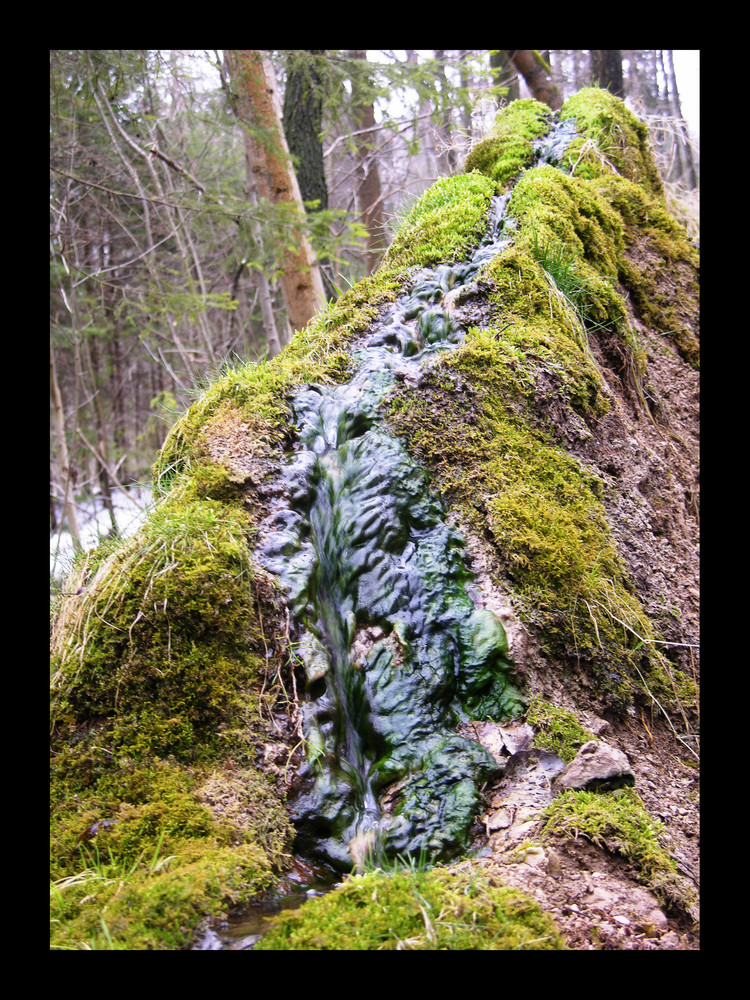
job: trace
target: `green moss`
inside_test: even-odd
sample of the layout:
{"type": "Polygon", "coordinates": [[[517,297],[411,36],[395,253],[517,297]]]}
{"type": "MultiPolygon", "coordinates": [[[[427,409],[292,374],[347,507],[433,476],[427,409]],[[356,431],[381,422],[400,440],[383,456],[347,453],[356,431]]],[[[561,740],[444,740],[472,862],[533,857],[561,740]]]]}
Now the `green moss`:
{"type": "Polygon", "coordinates": [[[160,854],[132,864],[120,862],[114,854],[83,853],[76,871],[51,883],[52,950],[178,950],[185,947],[197,931],[206,913],[223,911],[230,905],[242,905],[272,886],[273,874],[267,858],[256,845],[242,845],[238,847],[202,848],[199,853],[185,848],[177,855],[160,854]]]}
{"type": "Polygon", "coordinates": [[[464,174],[440,179],[419,199],[404,218],[395,237],[384,258],[382,269],[385,273],[402,273],[413,267],[426,267],[463,260],[480,241],[486,230],[489,206],[494,186],[484,177],[474,174],[464,174]]]}
{"type": "MultiPolygon", "coordinates": [[[[697,366],[697,254],[684,229],[666,212],[660,178],[648,146],[646,127],[606,90],[587,89],[568,99],[561,112],[561,119],[574,119],[580,134],[569,147],[561,169],[545,165],[522,172],[508,168],[507,180],[516,180],[508,210],[520,228],[514,243],[519,254],[536,245],[563,248],[565,253],[579,256],[578,279],[586,290],[585,313],[588,324],[616,330],[626,368],[635,384],[645,377],[645,358],[628,323],[625,299],[617,292],[616,281],[622,284],[638,317],[671,337],[684,359],[697,366]]],[[[495,178],[502,161],[503,143],[496,137],[477,147],[467,160],[467,167],[495,178]]],[[[538,125],[527,134],[521,166],[531,167],[533,131],[542,128],[543,117],[539,111],[538,125]]],[[[505,112],[511,117],[530,113],[524,102],[516,102],[505,112]]]]}
{"type": "MultiPolygon", "coordinates": [[[[590,326],[610,327],[624,336],[627,328],[627,310],[624,302],[614,289],[624,245],[622,221],[619,216],[591,186],[550,166],[542,166],[527,172],[515,186],[508,210],[518,222],[517,253],[527,253],[544,272],[545,257],[550,257],[552,249],[559,248],[574,262],[574,272],[581,295],[578,308],[590,326]]],[[[555,286],[555,274],[548,265],[545,273],[555,286]]],[[[558,289],[565,296],[565,287],[558,289]]]]}
{"type": "Polygon", "coordinates": [[[630,787],[611,792],[567,791],[557,797],[545,811],[544,837],[586,838],[597,846],[624,857],[635,865],[641,881],[654,891],[663,903],[679,905],[686,909],[695,902],[694,894],[678,877],[676,864],[660,840],[664,828],[660,821],[648,813],[639,795],[630,787]]]}
{"type": "MultiPolygon", "coordinates": [[[[481,537],[491,538],[504,570],[553,658],[564,661],[569,657],[589,665],[602,698],[612,707],[624,707],[652,670],[653,649],[646,650],[640,640],[654,635],[637,600],[630,592],[607,524],[600,480],[568,455],[539,424],[540,397],[534,383],[544,371],[529,349],[523,362],[504,339],[508,332],[473,336],[433,367],[422,380],[418,399],[406,389],[394,393],[389,420],[393,429],[433,474],[436,487],[459,512],[463,523],[481,537]]],[[[565,361],[569,380],[576,369],[567,359],[577,352],[579,377],[566,388],[582,407],[588,395],[581,388],[588,385],[589,411],[595,408],[597,378],[582,349],[569,339],[565,361]]],[[[549,340],[547,365],[555,353],[554,340],[549,340]]]]}
{"type": "Polygon", "coordinates": [[[282,914],[256,946],[257,950],[561,950],[565,945],[554,923],[531,898],[515,889],[494,884],[482,875],[464,873],[458,869],[436,868],[426,872],[402,871],[389,874],[378,871],[346,878],[343,884],[323,897],[305,904],[299,910],[282,914]]]}
{"type": "Polygon", "coordinates": [[[581,726],[574,714],[545,701],[538,696],[534,696],[530,702],[525,721],[535,729],[534,746],[555,753],[566,763],[572,762],[582,745],[594,738],[594,734],[581,726]]]}
{"type": "Polygon", "coordinates": [[[465,167],[466,172],[476,171],[489,177],[495,182],[497,193],[504,191],[523,169],[531,165],[534,158],[533,141],[547,134],[551,126],[553,114],[547,106],[532,99],[517,100],[499,112],[490,136],[477,145],[467,156],[465,167]]]}
{"type": "Polygon", "coordinates": [[[73,620],[56,639],[53,658],[59,668],[53,683],[53,721],[70,714],[77,720],[116,713],[120,705],[141,707],[164,717],[177,716],[200,732],[222,720],[232,691],[258,671],[249,648],[253,604],[250,584],[251,568],[246,540],[247,518],[239,508],[214,502],[169,500],[154,510],[139,534],[116,550],[97,570],[73,620]]]}
{"type": "Polygon", "coordinates": [[[613,170],[657,197],[663,195],[663,186],[648,145],[647,127],[622,102],[605,89],[589,88],[580,91],[568,98],[561,109],[560,116],[563,121],[574,117],[579,135],[568,148],[563,166],[567,166],[577,176],[588,179],[611,174],[613,170]]]}
{"type": "Polygon", "coordinates": [[[174,480],[171,495],[150,512],[139,534],[115,548],[89,554],[78,569],[88,585],[83,595],[65,601],[53,631],[51,836],[53,893],[52,947],[170,948],[188,944],[201,916],[269,886],[281,871],[292,833],[278,788],[257,773],[257,748],[264,736],[262,686],[268,681],[264,621],[279,627],[266,582],[255,574],[248,550],[250,519],[239,503],[205,499],[205,494],[235,496],[225,473],[204,461],[174,480]],[[258,812],[257,826],[228,813],[223,799],[206,797],[206,783],[215,787],[228,767],[227,786],[246,790],[245,798],[258,812]],[[149,867],[154,855],[171,858],[168,871],[149,867]]]}
{"type": "Polygon", "coordinates": [[[685,229],[669,215],[660,199],[650,197],[643,189],[612,174],[601,182],[601,190],[623,222],[623,249],[618,260],[618,277],[623,286],[628,290],[631,304],[636,314],[646,325],[670,337],[682,357],[696,369],[699,365],[700,346],[696,332],[699,326],[699,253],[689,239],[685,229]]]}
{"type": "MultiPolygon", "coordinates": [[[[235,747],[232,767],[185,766],[158,746],[143,756],[137,743],[125,740],[128,727],[101,720],[68,731],[55,740],[52,767],[51,824],[51,943],[53,948],[156,950],[188,947],[200,921],[207,915],[247,901],[276,882],[292,833],[277,791],[235,747]]],[[[150,723],[141,716],[134,723],[143,732],[150,723]]]]}

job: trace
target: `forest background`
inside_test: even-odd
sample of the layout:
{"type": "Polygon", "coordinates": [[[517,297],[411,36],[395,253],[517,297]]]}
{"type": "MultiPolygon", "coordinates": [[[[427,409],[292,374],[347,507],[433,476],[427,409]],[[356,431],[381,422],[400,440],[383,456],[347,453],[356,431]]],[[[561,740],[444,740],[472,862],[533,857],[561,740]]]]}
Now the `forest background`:
{"type": "Polygon", "coordinates": [[[530,95],[555,107],[580,88],[600,84],[619,94],[647,124],[672,211],[697,240],[700,185],[697,52],[684,50],[349,50],[217,51],[55,50],[50,52],[50,517],[52,590],[58,590],[75,549],[121,531],[124,496],[138,507],[147,503],[149,470],[168,428],[209,382],[229,366],[260,362],[278,352],[306,319],[374,269],[408,207],[439,177],[461,171],[468,151],[490,131],[499,106],[530,95]],[[308,300],[295,302],[289,288],[307,288],[308,300]]]}

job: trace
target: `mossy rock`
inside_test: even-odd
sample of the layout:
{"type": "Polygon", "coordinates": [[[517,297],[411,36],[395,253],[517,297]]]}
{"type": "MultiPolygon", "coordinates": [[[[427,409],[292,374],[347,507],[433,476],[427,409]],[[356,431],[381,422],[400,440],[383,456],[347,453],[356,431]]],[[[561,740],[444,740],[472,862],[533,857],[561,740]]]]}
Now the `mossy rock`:
{"type": "Polygon", "coordinates": [[[560,112],[561,119],[575,119],[579,135],[567,150],[566,163],[576,176],[592,179],[617,173],[638,185],[650,194],[657,196],[663,195],[663,185],[649,148],[647,127],[623,103],[606,89],[590,88],[579,91],[566,100],[560,112]]]}
{"type": "Polygon", "coordinates": [[[534,159],[534,141],[547,134],[552,124],[553,114],[548,107],[533,99],[523,99],[514,102],[498,114],[490,136],[474,147],[467,157],[464,168],[468,172],[475,171],[490,177],[494,182],[499,193],[507,189],[523,169],[531,165],[534,159]]]}

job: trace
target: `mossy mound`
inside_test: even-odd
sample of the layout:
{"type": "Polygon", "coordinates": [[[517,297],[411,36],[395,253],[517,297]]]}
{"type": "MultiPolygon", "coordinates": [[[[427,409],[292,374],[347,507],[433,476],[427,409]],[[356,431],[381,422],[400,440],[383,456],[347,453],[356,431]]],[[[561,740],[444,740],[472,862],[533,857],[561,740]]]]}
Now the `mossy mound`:
{"type": "MultiPolygon", "coordinates": [[[[608,92],[582,91],[561,110],[561,120],[574,118],[582,134],[569,145],[560,164],[532,166],[533,140],[553,124],[550,115],[532,102],[518,102],[498,115],[498,137],[521,115],[526,170],[515,174],[507,211],[515,230],[512,246],[487,264],[479,285],[485,304],[481,324],[471,328],[464,344],[440,360],[424,380],[418,398],[405,387],[392,397],[390,425],[434,475],[437,488],[477,537],[487,537],[552,657],[588,663],[605,706],[623,708],[646,683],[663,691],[661,655],[647,648],[656,637],[622,565],[605,515],[604,482],[569,454],[569,439],[590,433],[610,407],[612,394],[600,366],[604,363],[646,418],[650,419],[647,360],[635,319],[665,334],[689,363],[697,366],[697,254],[683,229],[667,215],[642,124],[608,92]]],[[[478,147],[466,163],[504,187],[506,142],[497,137],[478,147]]]]}
{"type": "MultiPolygon", "coordinates": [[[[264,892],[280,878],[294,838],[284,804],[297,736],[283,727],[292,688],[288,626],[276,584],[259,570],[251,553],[272,500],[272,473],[292,438],[289,399],[302,384],[342,384],[352,372],[351,347],[423,267],[463,260],[484,234],[492,194],[514,187],[508,208],[516,226],[512,245],[478,274],[475,290],[482,303],[462,345],[428,368],[415,391],[404,383],[384,404],[390,426],[424,467],[457,519],[491,547],[493,570],[513,593],[542,651],[562,672],[575,659],[606,708],[623,709],[648,686],[657,695],[674,688],[675,674],[661,680],[655,633],[623,565],[605,513],[605,484],[593,470],[568,453],[569,436],[593,434],[613,403],[602,359],[648,420],[648,358],[639,341],[636,319],[668,337],[691,365],[697,366],[697,252],[667,213],[640,123],[606,92],[585,92],[568,101],[562,113],[582,130],[559,167],[534,166],[534,142],[550,131],[555,118],[543,105],[524,100],[501,112],[494,135],[470,154],[465,175],[441,180],[413,206],[377,271],[319,316],[273,361],[224,369],[171,431],[153,471],[158,501],[135,538],[91,552],[78,563],[63,602],[53,629],[51,853],[52,942],[54,948],[175,949],[188,947],[202,919],[264,892]]],[[[562,947],[556,930],[535,905],[517,893],[447,868],[429,872],[377,873],[348,879],[338,890],[280,921],[263,948],[549,949],[562,947]]],[[[540,729],[568,755],[583,733],[532,703],[540,729]]]]}
{"type": "Polygon", "coordinates": [[[561,120],[575,119],[578,136],[567,150],[565,163],[573,174],[588,179],[619,174],[636,184],[653,196],[663,196],[663,185],[648,145],[647,127],[615,97],[607,89],[589,88],[578,92],[566,100],[560,112],[561,120]]]}
{"type": "Polygon", "coordinates": [[[475,171],[491,178],[494,182],[498,193],[504,191],[518,176],[523,169],[530,166],[534,159],[534,141],[547,134],[551,126],[553,114],[547,106],[533,99],[522,99],[514,102],[498,114],[491,135],[476,146],[467,157],[464,169],[468,172],[475,171]]]}
{"type": "Polygon", "coordinates": [[[323,897],[305,904],[299,910],[281,914],[256,946],[258,950],[563,950],[564,942],[554,923],[530,897],[512,888],[496,885],[480,875],[451,868],[436,868],[425,872],[404,870],[387,873],[379,871],[347,878],[343,884],[323,897]]]}
{"type": "Polygon", "coordinates": [[[87,588],[78,599],[68,598],[53,634],[51,823],[52,827],[52,947],[60,948],[170,949],[187,943],[206,912],[215,912],[270,887],[280,872],[292,831],[273,777],[257,771],[257,751],[267,733],[262,710],[270,711],[273,699],[260,696],[268,668],[261,605],[273,623],[268,582],[254,576],[247,545],[249,519],[239,506],[201,498],[188,489],[174,494],[153,512],[138,535],[108,553],[104,549],[83,559],[76,572],[87,588]],[[242,804],[231,811],[214,790],[224,784],[242,804]]]}

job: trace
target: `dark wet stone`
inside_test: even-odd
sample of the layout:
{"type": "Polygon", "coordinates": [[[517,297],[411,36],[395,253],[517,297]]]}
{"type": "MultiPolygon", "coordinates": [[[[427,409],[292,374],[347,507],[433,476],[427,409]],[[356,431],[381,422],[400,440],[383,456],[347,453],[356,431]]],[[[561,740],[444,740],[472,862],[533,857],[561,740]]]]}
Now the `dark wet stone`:
{"type": "Polygon", "coordinates": [[[300,848],[342,869],[350,866],[349,842],[372,843],[378,851],[448,856],[462,847],[478,807],[480,788],[497,769],[495,758],[478,742],[456,735],[456,725],[470,712],[500,721],[521,710],[520,695],[513,685],[503,624],[488,610],[476,609],[465,588],[472,580],[461,536],[445,522],[443,504],[430,492],[427,474],[380,424],[379,409],[397,379],[393,369],[418,371],[431,355],[461,341],[464,332],[440,306],[443,296],[470,276],[501,246],[502,212],[493,221],[487,241],[466,263],[421,274],[413,289],[383,315],[354,357],[359,369],[345,386],[304,386],[291,401],[298,441],[283,475],[290,508],[269,520],[260,556],[285,585],[298,639],[297,654],[304,668],[307,694],[301,711],[309,758],[302,789],[292,801],[300,848]]]}

